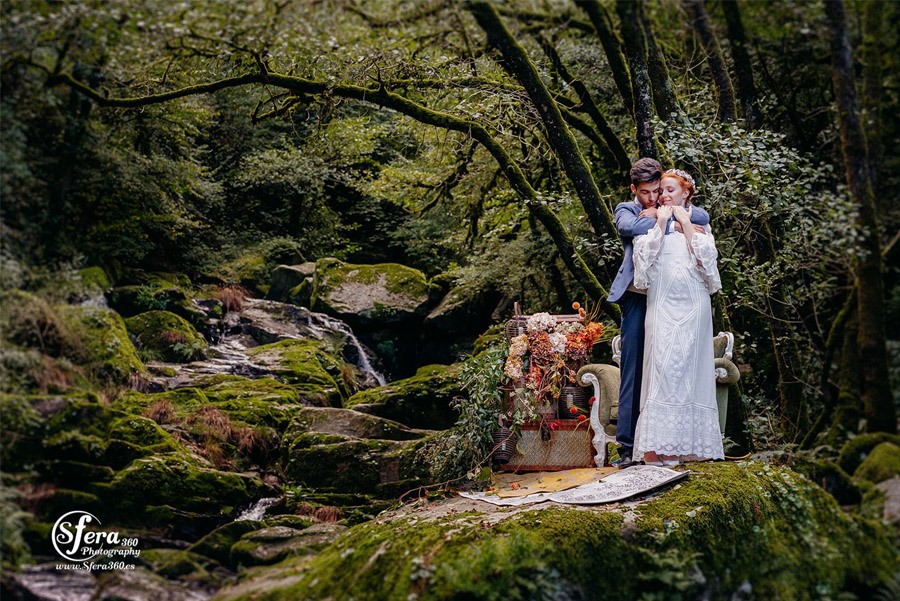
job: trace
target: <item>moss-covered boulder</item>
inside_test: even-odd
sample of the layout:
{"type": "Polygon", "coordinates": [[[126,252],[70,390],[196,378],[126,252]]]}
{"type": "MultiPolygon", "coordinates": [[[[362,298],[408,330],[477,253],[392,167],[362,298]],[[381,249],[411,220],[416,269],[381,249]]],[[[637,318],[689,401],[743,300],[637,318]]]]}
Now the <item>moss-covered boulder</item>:
{"type": "Polygon", "coordinates": [[[0,335],[8,342],[24,347],[33,348],[52,356],[76,355],[79,347],[77,336],[69,323],[59,317],[53,307],[44,300],[30,293],[20,290],[11,290],[0,293],[0,335]]]}
{"type": "Polygon", "coordinates": [[[391,263],[371,265],[345,263],[336,259],[329,258],[317,260],[311,296],[311,306],[314,310],[321,311],[337,316],[355,325],[378,326],[407,322],[413,318],[421,319],[426,315],[431,299],[432,288],[423,273],[413,268],[391,263]]]}
{"type": "Polygon", "coordinates": [[[346,407],[399,422],[413,428],[434,429],[446,429],[453,425],[458,418],[458,413],[451,405],[452,398],[461,394],[460,371],[460,363],[451,365],[430,365],[419,368],[414,376],[392,382],[387,385],[358,392],[348,399],[346,407]]]}
{"type": "Polygon", "coordinates": [[[282,561],[288,558],[312,555],[329,544],[340,534],[348,528],[344,525],[319,523],[303,528],[284,526],[271,526],[246,534],[231,547],[231,560],[233,564],[246,566],[269,565],[282,561]]]}
{"type": "Polygon", "coordinates": [[[109,306],[125,317],[131,317],[148,311],[165,310],[176,314],[185,319],[197,330],[205,332],[209,327],[209,316],[202,309],[195,305],[191,297],[192,289],[190,280],[186,277],[173,274],[152,273],[150,274],[141,274],[137,279],[140,283],[119,286],[107,291],[106,296],[109,306]]]}
{"type": "Polygon", "coordinates": [[[69,330],[75,333],[79,341],[79,346],[77,363],[85,368],[93,378],[109,383],[126,384],[146,374],[146,369],[139,358],[122,319],[116,312],[104,307],[63,305],[56,307],[56,311],[69,330]]]}
{"type": "Polygon", "coordinates": [[[900,445],[900,435],[881,432],[863,434],[856,436],[844,444],[841,450],[838,462],[841,468],[852,476],[858,468],[872,451],[877,446],[884,442],[889,442],[895,445],[900,445]]]}
{"type": "Polygon", "coordinates": [[[416,451],[419,446],[416,441],[393,441],[377,439],[361,439],[348,436],[303,431],[299,429],[286,433],[283,440],[284,472],[288,481],[293,485],[325,492],[355,493],[394,496],[394,488],[403,486],[402,482],[413,481],[401,493],[420,484],[419,479],[425,476],[425,467],[416,461],[416,451]]]}
{"type": "Polygon", "coordinates": [[[138,314],[125,320],[127,330],[134,338],[138,348],[152,358],[169,362],[184,363],[204,358],[208,347],[205,340],[187,320],[171,312],[160,310],[155,310],[138,314]]]}
{"type": "Polygon", "coordinates": [[[272,272],[272,283],[266,298],[277,301],[288,302],[293,302],[293,291],[306,282],[308,282],[310,293],[311,291],[312,279],[316,269],[316,263],[312,262],[308,262],[298,265],[279,265],[272,272]]]}
{"type": "Polygon", "coordinates": [[[298,411],[290,427],[285,433],[285,438],[288,439],[299,434],[310,432],[369,439],[408,440],[420,438],[425,434],[420,431],[413,430],[397,422],[376,416],[347,409],[306,407],[298,411]]]}
{"type": "Polygon", "coordinates": [[[146,505],[166,505],[179,509],[223,516],[230,516],[239,508],[248,504],[257,497],[263,485],[257,477],[223,471],[201,466],[186,456],[174,454],[136,459],[126,468],[117,473],[112,483],[113,493],[123,509],[132,508],[138,511],[146,505]]]}
{"type": "Polygon", "coordinates": [[[854,475],[858,478],[874,483],[878,483],[900,475],[900,446],[889,442],[883,442],[876,446],[857,469],[854,475]]]}
{"type": "Polygon", "coordinates": [[[842,591],[868,599],[890,580],[896,568],[894,548],[882,525],[846,515],[828,494],[792,471],[755,462],[691,465],[693,473],[684,483],[641,501],[588,507],[559,506],[551,504],[504,508],[458,498],[426,505],[417,502],[350,529],[311,560],[289,560],[270,570],[261,570],[232,588],[220,591],[217,601],[240,599],[420,599],[483,599],[536,598],[606,600],[646,598],[680,600],[707,598],[809,599],[838,596],[842,591]]]}
{"type": "Polygon", "coordinates": [[[473,284],[463,284],[451,288],[436,307],[430,311],[424,322],[425,327],[434,330],[440,334],[454,338],[473,338],[490,326],[492,313],[501,299],[502,295],[489,287],[473,284]]]}
{"type": "Polygon", "coordinates": [[[249,349],[248,354],[257,364],[271,373],[279,380],[289,384],[297,390],[303,399],[311,404],[340,406],[347,393],[347,387],[342,375],[345,364],[339,355],[334,354],[323,342],[307,339],[290,339],[249,349]]]}

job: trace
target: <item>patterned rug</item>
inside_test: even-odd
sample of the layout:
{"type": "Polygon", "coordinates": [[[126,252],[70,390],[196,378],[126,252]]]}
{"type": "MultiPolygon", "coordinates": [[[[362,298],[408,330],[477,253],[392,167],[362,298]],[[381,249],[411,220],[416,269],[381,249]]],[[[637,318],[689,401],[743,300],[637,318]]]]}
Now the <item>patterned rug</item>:
{"type": "Polygon", "coordinates": [[[464,497],[503,506],[514,506],[551,501],[563,504],[574,504],[587,505],[617,502],[646,493],[686,478],[691,474],[690,470],[679,472],[670,468],[642,465],[614,472],[598,481],[592,481],[569,489],[552,492],[540,492],[517,497],[501,496],[495,491],[470,493],[459,493],[464,497]]]}

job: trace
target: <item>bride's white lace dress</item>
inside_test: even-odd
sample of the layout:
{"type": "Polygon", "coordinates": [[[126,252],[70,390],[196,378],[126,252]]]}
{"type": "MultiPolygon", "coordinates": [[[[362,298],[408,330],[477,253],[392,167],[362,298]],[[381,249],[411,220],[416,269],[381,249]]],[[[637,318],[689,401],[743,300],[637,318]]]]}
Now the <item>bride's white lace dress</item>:
{"type": "Polygon", "coordinates": [[[689,251],[683,234],[674,232],[664,236],[658,224],[645,235],[634,239],[635,287],[648,289],[648,301],[645,329],[646,334],[640,412],[635,435],[634,458],[639,459],[647,451],[693,459],[702,458],[722,459],[724,455],[717,411],[710,295],[722,288],[716,262],[718,253],[708,225],[706,235],[697,233],[692,236],[693,256],[689,251]]]}

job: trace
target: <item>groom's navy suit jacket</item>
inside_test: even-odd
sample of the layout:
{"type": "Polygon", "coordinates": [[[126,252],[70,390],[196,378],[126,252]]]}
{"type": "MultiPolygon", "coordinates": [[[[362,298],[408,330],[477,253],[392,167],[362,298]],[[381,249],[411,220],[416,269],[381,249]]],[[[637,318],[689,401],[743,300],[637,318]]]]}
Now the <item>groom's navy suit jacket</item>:
{"type": "MultiPolygon", "coordinates": [[[[628,288],[632,284],[634,276],[633,249],[633,237],[646,234],[655,224],[657,220],[649,217],[637,217],[644,207],[635,198],[634,200],[618,204],[615,209],[615,222],[624,247],[624,256],[622,264],[611,286],[608,298],[609,302],[618,303],[628,288]]],[[[699,225],[707,225],[710,221],[708,212],[694,204],[691,215],[691,222],[699,225]]]]}

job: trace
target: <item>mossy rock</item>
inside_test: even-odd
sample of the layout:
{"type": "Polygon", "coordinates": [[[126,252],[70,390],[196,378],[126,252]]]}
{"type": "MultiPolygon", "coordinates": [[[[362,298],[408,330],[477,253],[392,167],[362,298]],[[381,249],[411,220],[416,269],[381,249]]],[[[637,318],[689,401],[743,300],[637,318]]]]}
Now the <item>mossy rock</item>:
{"type": "Polygon", "coordinates": [[[414,376],[392,382],[387,385],[358,392],[348,399],[346,407],[399,422],[413,428],[436,429],[447,429],[458,420],[458,412],[451,407],[451,400],[462,393],[461,384],[459,380],[461,364],[451,365],[430,365],[419,368],[414,376]]]}
{"type": "Polygon", "coordinates": [[[107,506],[96,495],[79,490],[60,488],[56,488],[50,495],[40,500],[35,514],[38,518],[53,522],[62,515],[76,508],[80,510],[96,514],[101,514],[107,506]]]}
{"type": "Polygon", "coordinates": [[[233,588],[220,591],[218,600],[253,599],[358,599],[478,599],[537,598],[603,600],[638,599],[691,600],[701,598],[727,599],[751,593],[757,599],[815,599],[847,592],[866,599],[893,577],[896,553],[884,526],[845,514],[827,493],[792,471],[755,462],[721,463],[691,465],[693,474],[681,484],[639,502],[580,507],[547,505],[502,508],[460,498],[424,505],[417,502],[350,529],[312,559],[288,560],[269,570],[260,569],[233,588]],[[610,576],[598,580],[598,570],[610,576]]]}
{"type": "Polygon", "coordinates": [[[900,475],[900,446],[890,442],[883,442],[876,446],[857,469],[853,476],[876,484],[883,481],[894,477],[900,475]]]}
{"type": "Polygon", "coordinates": [[[200,336],[187,320],[171,312],[156,310],[139,314],[124,320],[128,331],[135,339],[137,346],[153,358],[169,362],[184,363],[204,358],[208,347],[204,338],[200,336]]]}
{"type": "Polygon", "coordinates": [[[432,288],[421,271],[398,264],[390,263],[370,265],[344,263],[338,259],[326,258],[317,261],[311,296],[311,306],[314,310],[321,311],[349,320],[353,325],[370,325],[381,326],[406,322],[413,318],[423,319],[430,305],[432,288]]]}
{"type": "Polygon", "coordinates": [[[346,409],[304,407],[297,412],[289,428],[285,433],[284,440],[289,440],[301,433],[310,432],[368,439],[408,440],[420,438],[425,434],[420,431],[412,430],[397,422],[376,416],[346,409]]]}
{"type": "Polygon", "coordinates": [[[241,539],[231,547],[231,560],[233,564],[245,566],[270,565],[284,560],[290,557],[309,556],[325,547],[346,530],[346,526],[335,524],[315,524],[303,529],[285,526],[271,526],[245,534],[241,539]]]}
{"type": "Polygon", "coordinates": [[[305,433],[284,442],[283,446],[286,457],[284,470],[286,478],[291,484],[322,491],[371,494],[376,493],[380,484],[402,480],[408,477],[403,468],[409,465],[403,452],[409,442],[376,440],[362,440],[331,434],[305,433]]]}
{"type": "Polygon", "coordinates": [[[45,438],[46,434],[42,416],[34,407],[30,399],[19,395],[0,394],[0,424],[2,424],[3,440],[0,446],[0,463],[5,471],[20,471],[41,456],[39,442],[45,438]]]}
{"type": "Polygon", "coordinates": [[[57,314],[56,309],[36,295],[20,290],[9,290],[0,294],[0,305],[3,309],[0,313],[0,332],[5,340],[24,347],[36,349],[43,353],[56,357],[65,356],[72,358],[80,355],[80,346],[77,334],[70,323],[57,314]]]}
{"type": "Polygon", "coordinates": [[[803,474],[812,481],[834,496],[841,505],[855,505],[861,501],[861,494],[859,488],[853,481],[851,477],[835,463],[830,461],[809,461],[795,460],[791,467],[796,471],[803,474]]]}
{"type": "Polygon", "coordinates": [[[139,357],[129,337],[123,319],[114,311],[103,307],[66,305],[56,307],[57,313],[80,340],[80,347],[77,362],[86,368],[91,375],[98,381],[119,384],[128,384],[132,379],[146,375],[146,369],[139,357]]]}
{"type": "Polygon", "coordinates": [[[272,272],[280,264],[299,264],[305,261],[300,245],[295,241],[283,238],[278,238],[264,241],[250,249],[240,256],[224,264],[214,276],[225,282],[238,283],[256,296],[264,296],[269,292],[272,272]]]}
{"type": "Polygon", "coordinates": [[[85,286],[94,288],[103,291],[110,289],[111,285],[110,281],[106,273],[101,267],[95,266],[79,269],[78,274],[82,282],[85,286]]]}
{"type": "Polygon", "coordinates": [[[158,274],[144,274],[142,284],[121,286],[109,290],[106,295],[109,306],[126,318],[150,311],[165,310],[176,314],[188,321],[198,331],[206,331],[209,325],[209,318],[204,311],[195,306],[188,291],[191,290],[190,280],[185,276],[158,274]]]}
{"type": "Polygon", "coordinates": [[[838,462],[841,468],[849,474],[853,475],[857,469],[869,455],[874,448],[884,442],[890,442],[896,445],[900,445],[900,435],[881,432],[861,434],[846,442],[841,449],[840,456],[838,462]]]}
{"type": "Polygon", "coordinates": [[[115,495],[121,506],[139,508],[145,505],[168,505],[175,508],[225,516],[230,515],[239,507],[247,504],[258,495],[262,485],[258,478],[198,466],[185,457],[172,454],[138,459],[116,474],[112,484],[115,495]]]}
{"type": "Polygon", "coordinates": [[[447,336],[455,338],[470,338],[478,334],[490,325],[492,313],[503,296],[493,288],[472,284],[463,284],[450,289],[440,302],[427,316],[423,325],[428,328],[447,336]]]}
{"type": "Polygon", "coordinates": [[[162,404],[170,405],[174,410],[180,413],[186,413],[194,411],[203,406],[210,404],[210,401],[203,390],[195,387],[184,387],[157,393],[143,393],[135,391],[127,391],[114,401],[113,407],[122,411],[137,415],[146,415],[155,406],[162,404]]]}
{"type": "Polygon", "coordinates": [[[211,558],[225,565],[230,565],[230,549],[244,534],[258,530],[267,526],[263,521],[241,520],[231,522],[218,527],[201,538],[188,549],[189,552],[211,558]]]}
{"type": "Polygon", "coordinates": [[[266,298],[272,300],[284,302],[292,301],[294,295],[293,291],[307,281],[311,292],[312,277],[315,273],[316,265],[313,261],[298,265],[279,265],[271,273],[272,282],[266,298]]]}
{"type": "Polygon", "coordinates": [[[92,483],[106,483],[111,482],[115,474],[114,468],[104,465],[96,465],[91,463],[61,459],[38,462],[35,467],[37,471],[43,475],[43,479],[51,479],[54,484],[61,487],[82,490],[92,483]]]}
{"type": "Polygon", "coordinates": [[[160,548],[162,549],[145,549],[141,551],[140,559],[151,571],[168,579],[177,579],[194,583],[212,584],[216,578],[210,573],[221,565],[216,561],[203,555],[184,550],[160,548]]]}
{"type": "Polygon", "coordinates": [[[337,382],[341,377],[341,368],[344,364],[341,358],[329,351],[324,344],[318,341],[305,339],[289,339],[249,349],[247,353],[259,365],[270,371],[277,379],[290,385],[296,389],[304,400],[311,404],[340,406],[347,389],[337,382]]]}

